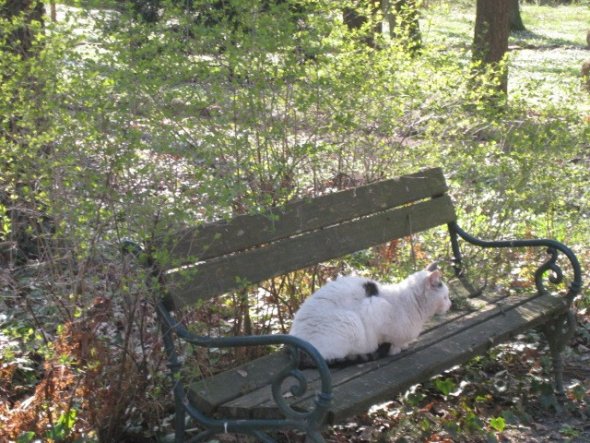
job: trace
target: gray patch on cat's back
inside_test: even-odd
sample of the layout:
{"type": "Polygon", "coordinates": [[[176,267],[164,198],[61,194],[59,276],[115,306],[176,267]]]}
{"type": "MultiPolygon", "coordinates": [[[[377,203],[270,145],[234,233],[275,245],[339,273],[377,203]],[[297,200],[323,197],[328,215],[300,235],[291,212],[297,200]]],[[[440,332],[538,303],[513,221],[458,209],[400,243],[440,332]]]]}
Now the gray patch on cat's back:
{"type": "Polygon", "coordinates": [[[367,282],[363,284],[366,294],[367,297],[377,296],[379,293],[379,291],[376,283],[372,281],[367,281],[367,282]]]}

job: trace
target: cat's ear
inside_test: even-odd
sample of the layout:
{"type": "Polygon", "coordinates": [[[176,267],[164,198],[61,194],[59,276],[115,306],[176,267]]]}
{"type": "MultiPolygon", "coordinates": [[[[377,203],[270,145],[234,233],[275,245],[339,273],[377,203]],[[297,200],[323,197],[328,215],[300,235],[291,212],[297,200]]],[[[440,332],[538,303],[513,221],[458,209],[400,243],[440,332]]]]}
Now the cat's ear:
{"type": "Polygon", "coordinates": [[[438,262],[431,262],[426,268],[426,269],[428,272],[432,272],[438,270],[438,262]]]}
{"type": "Polygon", "coordinates": [[[440,271],[438,270],[434,270],[429,274],[427,278],[428,282],[429,285],[434,288],[438,288],[443,285],[442,284],[442,276],[440,271]]]}

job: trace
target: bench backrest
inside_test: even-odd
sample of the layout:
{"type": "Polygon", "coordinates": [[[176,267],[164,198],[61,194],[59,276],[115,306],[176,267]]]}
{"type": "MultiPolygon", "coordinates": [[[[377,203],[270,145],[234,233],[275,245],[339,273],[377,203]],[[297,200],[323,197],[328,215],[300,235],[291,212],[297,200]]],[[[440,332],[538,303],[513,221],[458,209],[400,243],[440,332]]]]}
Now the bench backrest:
{"type": "Polygon", "coordinates": [[[289,272],[444,224],[455,220],[455,213],[450,198],[446,194],[447,186],[441,169],[435,168],[404,176],[292,203],[280,208],[272,208],[265,214],[239,216],[231,220],[202,225],[176,234],[163,246],[173,263],[186,266],[182,272],[170,272],[167,277],[168,291],[177,307],[212,297],[289,272]]]}

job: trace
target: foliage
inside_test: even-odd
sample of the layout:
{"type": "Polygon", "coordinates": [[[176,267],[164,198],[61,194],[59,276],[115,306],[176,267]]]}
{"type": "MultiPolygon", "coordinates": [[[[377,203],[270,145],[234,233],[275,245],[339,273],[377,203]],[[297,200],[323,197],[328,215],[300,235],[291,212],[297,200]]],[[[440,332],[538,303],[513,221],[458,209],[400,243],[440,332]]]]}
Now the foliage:
{"type": "MultiPolygon", "coordinates": [[[[344,434],[353,442],[368,441],[430,441],[459,442],[527,441],[541,431],[557,439],[569,435],[583,439],[588,435],[583,429],[587,418],[589,396],[587,379],[583,389],[575,380],[567,388],[567,399],[558,412],[553,409],[556,403],[551,384],[539,376],[542,370],[540,363],[546,350],[537,348],[536,344],[518,340],[513,343],[494,348],[488,355],[477,357],[462,366],[453,368],[428,382],[413,386],[403,395],[384,404],[374,406],[367,416],[359,417],[356,430],[336,429],[335,441],[344,434]],[[533,429],[531,434],[523,434],[518,430],[533,429]],[[554,420],[556,424],[551,428],[543,426],[554,420]],[[559,424],[565,417],[569,417],[568,424],[559,424]]],[[[579,341],[576,337],[573,346],[579,341]]]]}
{"type": "MultiPolygon", "coordinates": [[[[112,441],[167,432],[171,405],[158,332],[144,270],[118,249],[123,238],[146,241],[180,227],[281,205],[293,199],[324,193],[414,171],[424,166],[442,165],[449,178],[463,226],[483,237],[534,236],[559,237],[582,254],[589,238],[588,151],[590,106],[575,77],[576,53],[567,49],[556,51],[515,50],[510,58],[510,91],[504,107],[490,107],[482,99],[494,85],[490,81],[473,91],[468,50],[473,12],[455,2],[425,2],[421,27],[422,46],[419,54],[408,54],[403,43],[385,36],[379,49],[368,46],[342,23],[340,1],[304,0],[285,2],[233,0],[229,12],[214,1],[177,2],[160,0],[157,20],[142,20],[130,2],[68,2],[58,5],[58,20],[35,33],[36,56],[23,60],[0,44],[0,114],[18,121],[18,132],[0,117],[0,283],[0,417],[9,425],[0,429],[0,439],[31,441],[35,439],[112,441]],[[17,249],[21,227],[39,246],[35,255],[17,249]],[[17,211],[26,215],[20,225],[14,222],[17,211]]],[[[199,331],[232,333],[285,331],[299,302],[328,278],[351,270],[396,280],[431,259],[449,256],[444,232],[436,230],[264,283],[262,290],[229,295],[221,304],[190,310],[199,331]]],[[[493,410],[489,420],[476,419],[474,410],[494,407],[485,393],[449,412],[448,432],[463,427],[480,436],[501,432],[512,424],[505,410],[493,410]]],[[[578,42],[578,37],[541,18],[549,7],[524,4],[522,14],[530,33],[512,37],[518,45],[562,45],[562,40],[578,42]]],[[[432,395],[452,398],[465,389],[459,376],[448,374],[433,381],[432,395]]],[[[213,353],[192,356],[203,370],[216,370],[242,356],[213,353]]],[[[569,22],[571,30],[589,13],[579,5],[550,9],[569,22]]],[[[517,267],[517,275],[503,269],[488,270],[502,283],[524,280],[531,271],[517,267]]],[[[427,417],[419,423],[423,431],[439,426],[427,417]]],[[[20,24],[4,20],[0,25],[4,31],[20,24]]],[[[481,257],[466,257],[477,267],[481,257]]],[[[510,256],[519,265],[523,257],[510,256]]]]}

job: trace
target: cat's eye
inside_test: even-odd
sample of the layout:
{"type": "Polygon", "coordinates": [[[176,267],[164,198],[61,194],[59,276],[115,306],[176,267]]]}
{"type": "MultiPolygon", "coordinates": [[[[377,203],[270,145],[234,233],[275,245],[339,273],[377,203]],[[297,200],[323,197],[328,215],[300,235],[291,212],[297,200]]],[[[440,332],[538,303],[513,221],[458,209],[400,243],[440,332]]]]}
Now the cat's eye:
{"type": "Polygon", "coordinates": [[[444,287],[443,286],[443,285],[442,281],[439,281],[437,285],[435,286],[438,288],[444,287]]]}

